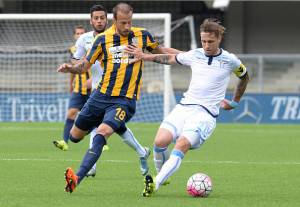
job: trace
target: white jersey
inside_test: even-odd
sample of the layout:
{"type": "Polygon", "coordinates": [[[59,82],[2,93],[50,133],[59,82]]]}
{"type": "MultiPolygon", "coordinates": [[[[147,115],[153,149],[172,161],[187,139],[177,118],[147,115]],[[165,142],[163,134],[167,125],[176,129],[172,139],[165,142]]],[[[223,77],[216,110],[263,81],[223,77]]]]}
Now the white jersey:
{"type": "Polygon", "coordinates": [[[234,72],[238,77],[242,77],[246,72],[246,68],[236,56],[222,49],[219,55],[213,56],[206,56],[204,52],[203,48],[200,48],[177,54],[176,59],[179,64],[185,65],[190,67],[192,71],[192,75],[190,83],[188,90],[184,93],[184,97],[180,101],[181,104],[195,104],[200,105],[206,108],[212,115],[217,116],[219,113],[220,102],[225,98],[226,89],[228,85],[230,78],[231,72],[234,72]]]}
{"type": "MultiPolygon", "coordinates": [[[[88,53],[92,46],[94,39],[94,31],[90,31],[81,35],[76,42],[76,51],[73,56],[73,58],[78,60],[85,56],[88,53]]],[[[93,64],[91,68],[92,78],[92,89],[95,89],[97,86],[99,82],[100,79],[101,81],[101,75],[102,77],[103,70],[99,62],[97,61],[93,64]]]]}

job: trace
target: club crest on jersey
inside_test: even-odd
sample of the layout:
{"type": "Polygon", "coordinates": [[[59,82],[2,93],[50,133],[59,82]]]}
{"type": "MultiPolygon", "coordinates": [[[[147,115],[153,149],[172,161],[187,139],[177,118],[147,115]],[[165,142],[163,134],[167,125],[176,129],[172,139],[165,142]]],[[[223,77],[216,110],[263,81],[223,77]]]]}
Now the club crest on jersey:
{"type": "Polygon", "coordinates": [[[229,61],[227,60],[221,59],[223,60],[218,60],[220,65],[220,68],[224,68],[225,66],[225,65],[229,64],[229,61]]]}
{"type": "Polygon", "coordinates": [[[219,61],[220,67],[221,68],[223,68],[225,63],[225,62],[221,60],[219,61]]]}

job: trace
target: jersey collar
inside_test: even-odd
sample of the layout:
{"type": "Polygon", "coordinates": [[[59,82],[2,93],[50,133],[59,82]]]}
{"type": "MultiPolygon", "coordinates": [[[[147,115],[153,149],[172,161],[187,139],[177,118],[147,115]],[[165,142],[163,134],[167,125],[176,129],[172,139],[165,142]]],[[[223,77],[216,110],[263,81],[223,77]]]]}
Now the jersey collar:
{"type": "Polygon", "coordinates": [[[223,50],[221,49],[223,48],[219,48],[220,50],[220,52],[218,54],[214,55],[207,55],[204,53],[206,57],[216,57],[221,55],[223,50]]]}

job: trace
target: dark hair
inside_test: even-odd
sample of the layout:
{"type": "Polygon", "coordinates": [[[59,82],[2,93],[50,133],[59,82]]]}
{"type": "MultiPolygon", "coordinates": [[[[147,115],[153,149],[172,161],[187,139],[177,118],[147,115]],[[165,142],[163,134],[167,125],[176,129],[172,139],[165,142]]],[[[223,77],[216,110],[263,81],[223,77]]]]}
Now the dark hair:
{"type": "Polygon", "coordinates": [[[107,10],[104,6],[100,5],[93,5],[90,9],[90,14],[92,18],[93,12],[98,11],[104,11],[107,18],[107,10]]]}
{"type": "Polygon", "coordinates": [[[208,18],[207,20],[206,18],[200,26],[200,32],[206,32],[213,33],[217,36],[215,37],[222,37],[225,32],[226,28],[222,26],[220,21],[216,19],[212,18],[208,18]]]}
{"type": "Polygon", "coordinates": [[[113,10],[113,16],[116,20],[117,19],[117,15],[118,11],[123,12],[121,13],[130,14],[128,13],[133,12],[133,6],[132,8],[129,4],[125,3],[119,3],[113,8],[112,12],[113,10]]]}
{"type": "Polygon", "coordinates": [[[85,27],[82,25],[76,25],[74,28],[73,34],[74,33],[75,34],[77,29],[81,29],[85,30],[85,27]]]}

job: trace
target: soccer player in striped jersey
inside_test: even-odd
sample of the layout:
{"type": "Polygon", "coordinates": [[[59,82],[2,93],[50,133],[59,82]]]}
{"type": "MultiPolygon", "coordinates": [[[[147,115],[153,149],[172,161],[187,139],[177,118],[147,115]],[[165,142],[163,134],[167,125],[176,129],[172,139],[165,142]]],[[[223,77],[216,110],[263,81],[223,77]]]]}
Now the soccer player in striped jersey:
{"type": "MultiPolygon", "coordinates": [[[[57,147],[64,151],[68,150],[68,145],[67,145],[69,138],[69,134],[72,127],[74,123],[75,117],[76,117],[78,112],[80,111],[84,104],[87,100],[90,94],[90,90],[91,89],[87,88],[86,83],[87,79],[89,79],[90,75],[88,71],[82,74],[71,74],[70,79],[70,89],[71,95],[69,101],[68,109],[67,113],[67,117],[65,121],[64,129],[63,134],[63,140],[55,141],[53,141],[53,144],[57,147]],[[75,86],[74,83],[74,78],[75,80],[75,86]]],[[[73,37],[75,41],[83,34],[86,32],[84,27],[81,25],[79,25],[74,27],[74,32],[73,37]]],[[[76,52],[76,45],[72,45],[69,50],[72,58],[74,53],[76,52]]]]}
{"type": "Polygon", "coordinates": [[[238,104],[246,88],[249,78],[246,68],[236,56],[219,47],[224,33],[225,29],[219,22],[213,19],[207,19],[200,25],[200,33],[202,48],[199,48],[175,55],[155,54],[146,54],[136,47],[128,46],[125,51],[135,56],[135,58],[148,61],[152,61],[163,64],[176,64],[176,63],[190,67],[192,71],[192,75],[189,87],[180,102],[164,120],[157,132],[154,143],[154,160],[157,174],[154,180],[150,174],[145,177],[145,186],[142,195],[146,197],[150,196],[180,167],[182,159],[189,150],[201,147],[213,132],[216,126],[216,117],[218,116],[220,107],[226,110],[230,110],[238,106],[238,104]],[[224,99],[227,86],[229,82],[231,73],[233,73],[240,79],[231,101],[224,99]],[[170,156],[168,152],[168,146],[173,140],[175,144],[170,156]]]}
{"type": "MultiPolygon", "coordinates": [[[[107,23],[107,12],[106,8],[101,5],[95,5],[91,7],[90,12],[91,17],[90,22],[93,29],[92,31],[82,34],[78,39],[76,43],[76,52],[72,55],[75,60],[74,63],[85,57],[89,50],[91,49],[95,36],[105,31],[107,23]]],[[[146,147],[142,147],[136,139],[130,129],[126,127],[126,131],[124,128],[124,132],[119,134],[123,141],[130,147],[136,151],[139,157],[140,164],[140,168],[142,175],[146,175],[149,168],[147,163],[147,159],[150,154],[150,150],[146,147]]],[[[87,81],[91,86],[93,91],[97,87],[102,76],[103,70],[98,60],[90,67],[91,73],[91,78],[87,81]]],[[[90,132],[90,147],[92,147],[93,139],[96,134],[96,127],[90,132]]],[[[96,172],[96,163],[87,174],[86,176],[95,176],[96,172]]],[[[62,144],[64,147],[64,141],[55,141],[62,144]]],[[[102,148],[105,149],[104,147],[109,147],[106,145],[102,148]]]]}
{"type": "Polygon", "coordinates": [[[126,129],[125,123],[131,119],[135,112],[136,102],[139,98],[143,64],[142,60],[131,64],[131,57],[124,53],[124,48],[130,44],[135,44],[137,47],[145,49],[151,52],[160,53],[179,53],[179,51],[174,49],[161,47],[147,30],[143,28],[132,27],[132,20],[133,8],[129,5],[125,3],[119,3],[113,8],[114,22],[110,28],[96,37],[91,50],[86,58],[74,65],[65,63],[59,66],[58,72],[84,73],[88,68],[98,60],[101,64],[103,71],[102,78],[96,90],[93,91],[89,99],[79,114],[71,131],[70,138],[73,142],[79,142],[93,127],[97,126],[97,135],[94,137],[92,147],[86,152],[79,169],[76,175],[71,168],[67,168],[65,175],[67,184],[65,188],[67,192],[73,192],[75,188],[82,180],[100,156],[107,139],[115,132],[122,135],[126,129]]]}

